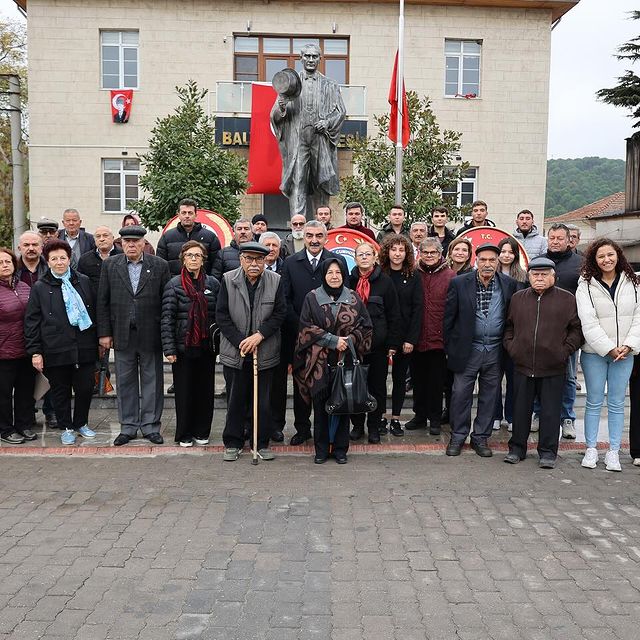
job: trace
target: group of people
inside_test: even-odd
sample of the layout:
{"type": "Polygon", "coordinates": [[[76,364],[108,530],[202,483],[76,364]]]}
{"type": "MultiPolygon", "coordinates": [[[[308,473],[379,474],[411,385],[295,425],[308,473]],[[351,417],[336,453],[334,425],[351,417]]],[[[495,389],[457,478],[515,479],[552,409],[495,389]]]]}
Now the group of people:
{"type": "MultiPolygon", "coordinates": [[[[119,447],[140,435],[155,444],[162,444],[163,356],[171,363],[176,404],[176,442],[185,447],[208,444],[213,415],[213,383],[216,360],[222,365],[228,403],[223,431],[224,461],[236,461],[251,433],[252,399],[256,383],[258,436],[253,446],[264,460],[274,459],[268,443],[284,441],[288,376],[293,375],[294,421],[290,445],[300,445],[313,437],[317,465],[331,457],[343,465],[351,442],[367,437],[369,444],[379,444],[381,433],[401,437],[408,430],[427,429],[436,436],[447,422],[452,430],[445,454],[458,456],[468,435],[478,456],[491,457],[490,435],[505,422],[511,434],[506,462],[517,463],[526,456],[529,433],[538,429],[539,465],[546,469],[555,467],[559,437],[575,438],[576,363],[579,350],[587,389],[584,467],[593,468],[599,463],[596,442],[606,387],[610,447],[604,461],[607,469],[618,471],[626,388],[640,376],[632,375],[634,357],[640,350],[639,281],[618,245],[607,239],[596,240],[580,256],[570,227],[552,224],[546,238],[536,229],[532,212],[518,212],[514,236],[474,248],[467,235],[473,227],[492,226],[485,201],[473,202],[471,220],[453,234],[445,206],[433,210],[430,225],[420,221],[406,226],[404,208],[394,205],[377,237],[364,223],[364,207],[356,201],[345,206],[346,227],[368,236],[355,249],[355,267],[349,272],[345,259],[325,248],[332,209],[320,205],[313,221],[294,214],[287,238],[269,231],[265,216],[236,220],[230,245],[222,249],[216,234],[196,221],[197,202],[186,198],[178,204],[178,224],[164,233],[154,251],[137,216],[125,215],[117,240],[106,226],[87,234],[76,209],[65,210],[60,230],[56,222],[44,219],[18,239],[19,258],[9,248],[0,248],[0,420],[2,441],[15,445],[35,438],[33,390],[37,374],[45,374],[51,388],[42,405],[47,427],[60,428],[63,445],[97,436],[88,424],[96,371],[113,348],[120,432],[113,443],[119,447]],[[326,407],[335,365],[350,354],[368,366],[367,386],[377,408],[366,414],[331,416],[326,407]],[[403,426],[400,421],[408,383],[413,386],[413,417],[403,426]],[[386,406],[389,367],[392,375],[391,411],[386,406]],[[472,398],[478,383],[477,412],[472,423],[472,398]],[[519,255],[524,247],[529,265],[519,255]]],[[[631,457],[640,466],[640,408],[632,403],[631,457]]]]}

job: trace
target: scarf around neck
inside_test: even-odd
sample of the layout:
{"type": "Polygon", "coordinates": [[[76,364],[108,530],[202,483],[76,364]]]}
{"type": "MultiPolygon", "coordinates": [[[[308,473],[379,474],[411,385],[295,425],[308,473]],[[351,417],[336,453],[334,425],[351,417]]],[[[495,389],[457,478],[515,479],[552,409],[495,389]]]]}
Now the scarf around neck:
{"type": "Polygon", "coordinates": [[[71,270],[67,269],[65,273],[60,276],[51,271],[54,278],[61,281],[61,287],[66,314],[70,325],[78,327],[80,331],[84,331],[92,326],[92,322],[82,298],[71,282],[71,270]]]}
{"type": "Polygon", "coordinates": [[[360,297],[365,305],[367,305],[370,294],[370,289],[371,287],[369,278],[374,272],[375,267],[371,271],[366,274],[359,273],[359,279],[356,288],[356,292],[360,297]]]}
{"type": "Polygon", "coordinates": [[[191,302],[188,314],[187,326],[185,338],[185,347],[200,347],[202,343],[207,339],[208,335],[207,319],[208,315],[207,301],[204,294],[205,284],[205,278],[203,270],[201,269],[197,278],[193,279],[189,271],[183,267],[181,273],[181,283],[184,290],[191,302]]]}

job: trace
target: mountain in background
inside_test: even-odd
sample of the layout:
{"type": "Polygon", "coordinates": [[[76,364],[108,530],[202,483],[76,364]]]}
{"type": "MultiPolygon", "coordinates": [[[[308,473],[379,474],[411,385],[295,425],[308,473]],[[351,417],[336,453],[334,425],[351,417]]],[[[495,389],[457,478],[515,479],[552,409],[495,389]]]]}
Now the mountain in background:
{"type": "Polygon", "coordinates": [[[594,157],[575,159],[552,159],[547,161],[547,187],[546,192],[545,215],[548,218],[572,211],[599,199],[625,189],[625,160],[594,157]]]}

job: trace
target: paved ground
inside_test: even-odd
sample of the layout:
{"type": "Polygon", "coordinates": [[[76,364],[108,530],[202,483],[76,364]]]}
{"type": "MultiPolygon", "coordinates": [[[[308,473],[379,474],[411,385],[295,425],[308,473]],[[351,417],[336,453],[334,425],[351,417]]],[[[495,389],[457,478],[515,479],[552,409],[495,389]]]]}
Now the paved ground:
{"type": "Polygon", "coordinates": [[[456,459],[425,455],[351,456],[349,465],[314,466],[308,457],[284,457],[252,468],[246,454],[235,463],[222,463],[217,456],[170,456],[129,458],[3,457],[0,497],[0,638],[13,640],[192,639],[336,640],[499,639],[637,639],[640,622],[640,471],[625,459],[623,474],[579,468],[579,452],[567,452],[555,471],[540,471],[532,457],[516,467],[468,454],[456,459]]]}

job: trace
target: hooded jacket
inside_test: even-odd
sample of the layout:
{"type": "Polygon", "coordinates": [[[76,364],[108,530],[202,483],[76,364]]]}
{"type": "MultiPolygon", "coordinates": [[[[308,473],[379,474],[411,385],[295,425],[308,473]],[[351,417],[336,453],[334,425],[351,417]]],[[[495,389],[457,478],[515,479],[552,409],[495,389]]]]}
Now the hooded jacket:
{"type": "Polygon", "coordinates": [[[517,239],[524,248],[530,261],[531,260],[536,257],[544,255],[547,251],[547,239],[539,233],[537,228],[534,224],[526,237],[518,228],[512,233],[513,237],[517,239]]]}

